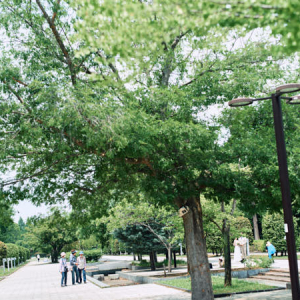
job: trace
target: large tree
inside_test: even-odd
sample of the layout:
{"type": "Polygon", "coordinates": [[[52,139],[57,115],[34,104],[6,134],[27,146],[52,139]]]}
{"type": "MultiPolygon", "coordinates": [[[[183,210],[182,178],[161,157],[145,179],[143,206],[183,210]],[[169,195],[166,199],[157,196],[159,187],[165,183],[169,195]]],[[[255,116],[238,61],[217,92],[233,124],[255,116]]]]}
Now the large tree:
{"type": "Polygon", "coordinates": [[[202,212],[199,195],[209,188],[211,194],[223,195],[222,201],[229,201],[235,189],[234,180],[239,174],[230,168],[227,158],[219,148],[218,139],[218,127],[207,123],[203,118],[205,109],[210,105],[245,94],[250,95],[265,88],[265,79],[280,76],[279,67],[270,55],[270,48],[266,38],[252,42],[251,38],[239,38],[238,32],[228,32],[218,27],[211,29],[207,28],[199,4],[194,1],[175,4],[171,0],[158,4],[154,1],[75,1],[80,5],[71,8],[66,1],[21,1],[3,0],[0,4],[2,29],[7,33],[1,47],[2,52],[0,78],[2,83],[1,110],[1,171],[16,168],[17,178],[3,182],[2,196],[9,200],[31,199],[35,203],[51,203],[67,199],[80,217],[94,218],[104,213],[107,208],[132,190],[140,189],[162,205],[188,206],[191,210],[183,218],[188,259],[192,281],[193,299],[212,299],[213,295],[202,225],[202,212]]]}
{"type": "Polygon", "coordinates": [[[46,254],[51,254],[51,259],[53,263],[58,262],[59,255],[64,246],[73,242],[77,240],[76,230],[70,220],[69,216],[64,212],[59,209],[55,208],[51,210],[51,214],[45,217],[41,216],[36,218],[33,226],[29,226],[25,238],[26,240],[30,239],[29,246],[38,249],[46,254]]]}

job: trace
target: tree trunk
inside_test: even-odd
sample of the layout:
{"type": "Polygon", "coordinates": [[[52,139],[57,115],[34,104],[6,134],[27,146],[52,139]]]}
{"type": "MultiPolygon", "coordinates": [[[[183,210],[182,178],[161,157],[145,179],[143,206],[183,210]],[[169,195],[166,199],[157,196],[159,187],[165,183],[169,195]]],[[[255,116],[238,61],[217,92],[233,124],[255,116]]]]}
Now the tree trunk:
{"type": "Polygon", "coordinates": [[[169,256],[168,265],[168,272],[171,273],[172,269],[172,249],[169,245],[168,250],[168,258],[169,256]]]}
{"type": "Polygon", "coordinates": [[[260,240],[260,236],[259,232],[258,223],[257,214],[254,214],[253,217],[253,221],[254,235],[254,239],[256,240],[260,240]]]}
{"type": "Polygon", "coordinates": [[[155,263],[158,263],[157,256],[157,252],[155,250],[154,255],[154,259],[155,263]]]}
{"type": "Polygon", "coordinates": [[[136,257],[134,252],[133,255],[133,260],[136,261],[136,257]]]}
{"type": "Polygon", "coordinates": [[[51,252],[51,257],[52,263],[58,263],[58,259],[59,251],[58,251],[55,249],[54,248],[51,252]]]}
{"type": "Polygon", "coordinates": [[[224,286],[230,286],[232,285],[231,270],[231,265],[230,246],[230,225],[228,224],[226,219],[224,219],[223,222],[223,230],[224,250],[224,255],[225,273],[224,286]]]}
{"type": "Polygon", "coordinates": [[[173,251],[173,256],[174,264],[174,268],[177,268],[176,255],[176,251],[173,251]]]}
{"type": "Polygon", "coordinates": [[[184,227],[185,231],[186,247],[189,270],[191,276],[192,294],[192,300],[210,300],[214,299],[212,287],[211,275],[210,272],[205,240],[204,235],[202,219],[202,210],[199,198],[193,197],[187,200],[187,204],[190,210],[187,214],[183,216],[184,227]]]}
{"type": "Polygon", "coordinates": [[[154,251],[152,251],[149,253],[150,259],[150,261],[151,271],[155,271],[156,269],[154,254],[154,251]]]}
{"type": "Polygon", "coordinates": [[[167,249],[165,253],[166,255],[166,260],[168,260],[168,251],[167,249]]]}

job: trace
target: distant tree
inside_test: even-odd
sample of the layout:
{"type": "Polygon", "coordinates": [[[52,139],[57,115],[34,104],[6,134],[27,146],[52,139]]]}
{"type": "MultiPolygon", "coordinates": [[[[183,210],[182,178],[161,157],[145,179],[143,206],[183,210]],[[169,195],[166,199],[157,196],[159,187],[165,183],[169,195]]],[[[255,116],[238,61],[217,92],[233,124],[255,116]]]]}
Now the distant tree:
{"type": "Polygon", "coordinates": [[[124,200],[111,209],[109,217],[102,219],[108,222],[107,227],[113,231],[119,228],[123,228],[129,225],[138,225],[143,227],[155,236],[157,241],[167,250],[169,259],[168,264],[168,269],[171,273],[171,257],[172,249],[178,245],[182,241],[184,236],[183,231],[183,225],[181,219],[173,208],[166,209],[165,207],[157,207],[150,203],[143,201],[135,201],[134,203],[130,203],[126,200],[124,200]]]}
{"type": "Polygon", "coordinates": [[[20,217],[18,223],[21,233],[24,233],[25,231],[26,224],[25,223],[23,219],[21,218],[23,217],[20,217]]]}
{"type": "MultiPolygon", "coordinates": [[[[151,269],[155,271],[155,259],[154,252],[163,250],[164,248],[159,240],[156,235],[149,231],[145,226],[137,225],[129,225],[123,228],[116,229],[113,233],[114,237],[118,239],[120,242],[124,243],[126,249],[134,253],[139,254],[149,254],[150,260],[151,269]]],[[[150,225],[158,232],[160,227],[162,237],[165,234],[161,226],[157,224],[150,225]]]]}
{"type": "Polygon", "coordinates": [[[19,225],[16,223],[12,223],[14,224],[11,224],[6,228],[2,238],[5,243],[15,243],[19,240],[21,239],[21,233],[22,235],[19,225]]]}
{"type": "Polygon", "coordinates": [[[58,262],[58,258],[61,250],[66,245],[77,240],[76,233],[76,229],[74,229],[67,213],[63,212],[58,209],[54,209],[49,216],[43,218],[41,217],[35,221],[34,225],[30,226],[28,233],[28,237],[33,235],[34,237],[33,245],[45,253],[51,253],[51,258],[53,263],[58,262]]]}

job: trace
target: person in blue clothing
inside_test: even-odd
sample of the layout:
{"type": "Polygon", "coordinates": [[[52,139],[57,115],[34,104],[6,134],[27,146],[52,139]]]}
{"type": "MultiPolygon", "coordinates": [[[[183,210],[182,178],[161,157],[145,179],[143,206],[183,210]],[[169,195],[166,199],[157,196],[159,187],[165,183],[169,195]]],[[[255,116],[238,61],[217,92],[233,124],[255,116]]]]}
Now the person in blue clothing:
{"type": "Polygon", "coordinates": [[[267,249],[266,251],[268,252],[268,256],[271,260],[273,256],[276,252],[276,250],[274,246],[268,241],[266,244],[267,249]]]}
{"type": "Polygon", "coordinates": [[[72,269],[72,284],[75,285],[75,276],[76,278],[76,283],[79,283],[79,277],[78,270],[77,266],[78,266],[76,255],[77,251],[73,249],[72,251],[71,249],[70,261],[70,265],[72,269]]]}

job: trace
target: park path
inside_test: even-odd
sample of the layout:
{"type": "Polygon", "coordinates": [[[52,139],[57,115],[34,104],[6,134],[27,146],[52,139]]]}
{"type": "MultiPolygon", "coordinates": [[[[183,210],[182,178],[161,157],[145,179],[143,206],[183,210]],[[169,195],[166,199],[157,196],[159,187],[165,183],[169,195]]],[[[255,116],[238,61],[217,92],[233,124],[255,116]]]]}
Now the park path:
{"type": "Polygon", "coordinates": [[[0,282],[0,299],[3,300],[87,300],[121,300],[125,299],[136,300],[148,299],[159,300],[190,300],[191,298],[189,293],[153,284],[148,284],[120,287],[102,289],[90,282],[86,284],[76,285],[71,285],[71,275],[69,271],[68,276],[68,286],[61,288],[60,283],[61,274],[58,271],[58,264],[48,264],[38,263],[34,261],[20,269],[0,282]]]}
{"type": "MultiPolygon", "coordinates": [[[[182,291],[153,284],[148,284],[120,287],[102,289],[88,281],[87,285],[82,284],[73,286],[71,283],[71,274],[68,272],[68,286],[61,288],[60,283],[60,274],[58,271],[58,264],[45,264],[34,261],[25,266],[0,282],[0,299],[3,300],[77,300],[124,300],[128,299],[133,300],[191,300],[190,294],[182,291]]],[[[245,299],[261,300],[272,299],[291,300],[291,292],[286,290],[276,292],[247,294],[221,298],[225,300],[236,299],[244,300],[245,299]]]]}

